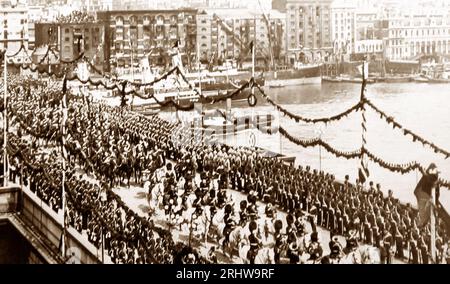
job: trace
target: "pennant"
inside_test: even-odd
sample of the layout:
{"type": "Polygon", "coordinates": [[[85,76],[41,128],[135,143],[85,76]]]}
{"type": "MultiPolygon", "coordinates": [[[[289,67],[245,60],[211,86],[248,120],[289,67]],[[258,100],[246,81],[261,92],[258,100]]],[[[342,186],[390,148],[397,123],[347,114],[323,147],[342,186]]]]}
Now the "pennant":
{"type": "Polygon", "coordinates": [[[367,180],[369,176],[369,170],[365,167],[360,167],[358,171],[358,176],[361,183],[364,184],[367,180]]]}

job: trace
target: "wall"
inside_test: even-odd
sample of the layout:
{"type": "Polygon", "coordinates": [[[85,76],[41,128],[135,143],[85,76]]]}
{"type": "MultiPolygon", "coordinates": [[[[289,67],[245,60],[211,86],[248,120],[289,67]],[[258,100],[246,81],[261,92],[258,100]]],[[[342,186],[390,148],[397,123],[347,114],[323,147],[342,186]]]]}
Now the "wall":
{"type": "MultiPolygon", "coordinates": [[[[40,202],[38,198],[31,192],[24,188],[23,193],[22,213],[21,217],[34,226],[37,231],[50,241],[51,244],[57,248],[59,247],[60,239],[62,231],[62,214],[57,214],[49,207],[44,203],[40,202]]],[[[80,253],[79,257],[82,264],[90,264],[99,263],[99,259],[97,256],[96,249],[90,244],[83,241],[79,233],[71,228],[67,229],[66,248],[76,248],[80,253]]]]}
{"type": "Polygon", "coordinates": [[[3,213],[14,212],[18,210],[20,206],[19,202],[20,198],[20,188],[13,188],[15,187],[9,188],[2,188],[4,187],[0,188],[0,213],[3,213]]]}

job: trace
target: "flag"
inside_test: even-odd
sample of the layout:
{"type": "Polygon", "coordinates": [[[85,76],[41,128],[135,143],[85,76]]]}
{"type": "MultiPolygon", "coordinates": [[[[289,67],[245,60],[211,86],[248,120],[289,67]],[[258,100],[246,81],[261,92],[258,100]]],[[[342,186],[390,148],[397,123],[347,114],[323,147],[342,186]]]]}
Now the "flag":
{"type": "Polygon", "coordinates": [[[440,202],[439,200],[437,203],[437,209],[438,217],[444,222],[447,235],[450,234],[450,215],[445,209],[440,202]]]}
{"type": "Polygon", "coordinates": [[[369,169],[368,171],[367,167],[360,167],[358,172],[359,182],[360,180],[361,184],[364,184],[367,180],[369,176],[369,169]]]}
{"type": "Polygon", "coordinates": [[[432,190],[435,185],[438,178],[438,174],[436,166],[433,162],[428,168],[425,173],[419,181],[414,191],[414,195],[416,196],[417,200],[419,215],[419,224],[418,222],[419,227],[423,227],[429,222],[430,218],[432,203],[432,190]]]}
{"type": "Polygon", "coordinates": [[[173,48],[178,48],[180,44],[180,40],[178,38],[174,44],[173,48]]]}
{"type": "Polygon", "coordinates": [[[369,66],[367,62],[365,62],[361,65],[360,65],[357,67],[360,73],[363,77],[364,80],[368,79],[369,73],[369,66]]]}

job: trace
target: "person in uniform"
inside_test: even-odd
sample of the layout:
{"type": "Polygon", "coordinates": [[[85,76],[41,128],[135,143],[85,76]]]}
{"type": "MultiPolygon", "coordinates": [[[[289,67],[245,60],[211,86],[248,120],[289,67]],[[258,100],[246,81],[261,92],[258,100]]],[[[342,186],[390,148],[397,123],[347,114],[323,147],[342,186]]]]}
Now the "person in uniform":
{"type": "Polygon", "coordinates": [[[322,259],[321,263],[324,264],[339,264],[341,260],[343,255],[342,246],[337,239],[336,237],[334,240],[330,241],[330,254],[322,259]]]}
{"type": "Polygon", "coordinates": [[[395,243],[396,251],[395,256],[401,259],[405,258],[404,257],[404,238],[398,227],[395,228],[396,232],[394,238],[395,239],[395,243]]]}
{"type": "Polygon", "coordinates": [[[421,258],[422,265],[423,264],[428,264],[429,262],[428,247],[423,236],[421,236],[419,240],[419,247],[421,258]]]}
{"type": "Polygon", "coordinates": [[[392,236],[388,230],[384,230],[382,244],[386,253],[386,264],[392,264],[395,252],[394,240],[392,236]]]}
{"type": "Polygon", "coordinates": [[[255,264],[255,259],[258,253],[261,244],[261,240],[257,237],[257,226],[256,222],[252,221],[249,225],[250,232],[251,232],[248,238],[250,244],[250,248],[248,254],[248,259],[250,263],[251,264],[255,264]]]}
{"type": "Polygon", "coordinates": [[[319,260],[322,256],[323,254],[323,250],[320,243],[319,242],[318,236],[318,232],[314,231],[315,232],[311,233],[311,242],[308,247],[307,250],[307,251],[310,256],[309,260],[313,261],[313,263],[314,263],[319,260]]]}
{"type": "Polygon", "coordinates": [[[274,234],[275,243],[274,248],[274,258],[275,264],[280,264],[280,260],[281,252],[283,244],[283,236],[281,232],[281,231],[283,228],[283,224],[281,220],[276,220],[274,224],[275,233],[274,234]]]}
{"type": "Polygon", "coordinates": [[[409,244],[410,248],[409,259],[409,263],[414,264],[419,264],[420,262],[420,252],[418,248],[417,243],[414,239],[411,239],[409,244]]]}
{"type": "Polygon", "coordinates": [[[248,215],[247,208],[248,205],[246,200],[242,200],[241,202],[240,200],[240,210],[239,215],[240,219],[239,223],[242,227],[243,226],[247,223],[248,219],[248,215]]]}
{"type": "Polygon", "coordinates": [[[219,263],[218,262],[216,254],[215,246],[212,246],[208,252],[208,259],[211,263],[215,264],[219,263]]]}
{"type": "Polygon", "coordinates": [[[448,264],[450,264],[450,239],[447,243],[446,253],[445,257],[447,265],[448,264]]]}
{"type": "Polygon", "coordinates": [[[274,218],[275,216],[276,218],[276,214],[275,209],[271,203],[268,203],[266,206],[265,211],[266,217],[270,219],[274,218]]]}
{"type": "Polygon", "coordinates": [[[225,247],[228,245],[229,241],[229,236],[231,232],[234,228],[236,224],[234,219],[233,216],[233,211],[232,206],[228,204],[228,205],[225,206],[224,213],[224,219],[225,225],[223,233],[224,236],[223,247],[225,247]]]}
{"type": "Polygon", "coordinates": [[[300,260],[297,241],[295,241],[297,240],[290,242],[287,253],[287,255],[289,259],[289,263],[292,264],[298,264],[300,260]]]}

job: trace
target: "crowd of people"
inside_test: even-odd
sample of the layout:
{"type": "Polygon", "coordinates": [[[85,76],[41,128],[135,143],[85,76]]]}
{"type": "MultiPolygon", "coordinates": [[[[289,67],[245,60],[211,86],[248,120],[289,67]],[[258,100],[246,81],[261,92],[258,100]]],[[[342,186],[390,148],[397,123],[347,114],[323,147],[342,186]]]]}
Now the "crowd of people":
{"type": "MultiPolygon", "coordinates": [[[[143,219],[131,210],[111,190],[114,186],[146,183],[151,196],[154,186],[161,185],[159,205],[171,220],[192,208],[196,216],[207,215],[211,220],[219,211],[223,213],[221,232],[223,238],[219,244],[224,248],[231,242],[230,235],[237,226],[249,228],[245,238],[249,246],[248,261],[253,264],[259,251],[265,246],[264,228],[258,229],[259,210],[257,201],[264,202],[265,218],[269,219],[274,229],[270,230],[274,262],[280,262],[284,256],[292,263],[299,263],[305,253],[313,263],[338,263],[347,256],[355,257],[359,242],[378,247],[382,263],[392,263],[394,257],[414,263],[429,263],[429,229],[417,227],[417,211],[408,204],[403,206],[391,193],[384,197],[379,184],[370,183],[367,189],[358,181],[353,185],[346,176],[344,183],[337,182],[334,176],[305,167],[288,165],[274,158],[265,158],[255,149],[204,143],[201,139],[193,139],[191,130],[183,127],[178,123],[171,123],[156,116],[148,118],[121,108],[115,108],[72,97],[69,102],[66,143],[65,147],[68,152],[68,223],[80,232],[86,230],[91,242],[98,247],[104,234],[106,249],[115,263],[143,263],[206,262],[193,248],[181,245],[179,250],[169,233],[154,226],[150,221],[143,219]],[[320,242],[317,225],[331,231],[330,254],[324,256],[324,244],[320,242]],[[236,207],[228,193],[230,189],[244,193],[248,197],[236,207]],[[73,172],[78,166],[97,180],[96,184],[73,172]],[[345,236],[347,240],[345,246],[338,242],[337,235],[345,236]],[[277,219],[277,211],[287,212],[284,220],[277,219]],[[306,230],[305,221],[311,223],[312,231],[306,230]],[[195,181],[196,173],[200,173],[200,183],[195,181]],[[183,251],[183,258],[178,255],[176,251],[183,251]],[[204,212],[207,207],[211,212],[204,212]]],[[[58,112],[61,95],[57,88],[50,91],[48,86],[38,86],[30,92],[24,89],[18,90],[10,104],[10,111],[17,124],[18,140],[26,133],[34,137],[29,144],[30,149],[38,149],[42,145],[49,147],[61,138],[60,126],[62,111],[58,112]],[[41,99],[43,94],[51,94],[52,98],[41,99]]],[[[62,169],[58,165],[58,151],[54,150],[49,153],[30,155],[24,160],[29,164],[46,165],[52,170],[39,172],[38,166],[24,169],[24,181],[47,203],[57,211],[61,207],[60,174],[62,169]]],[[[437,250],[440,261],[449,257],[445,249],[450,238],[442,226],[438,226],[437,250]]],[[[23,156],[15,156],[15,168],[24,163],[23,156]]],[[[211,255],[208,261],[214,261],[215,257],[211,255]]]]}

